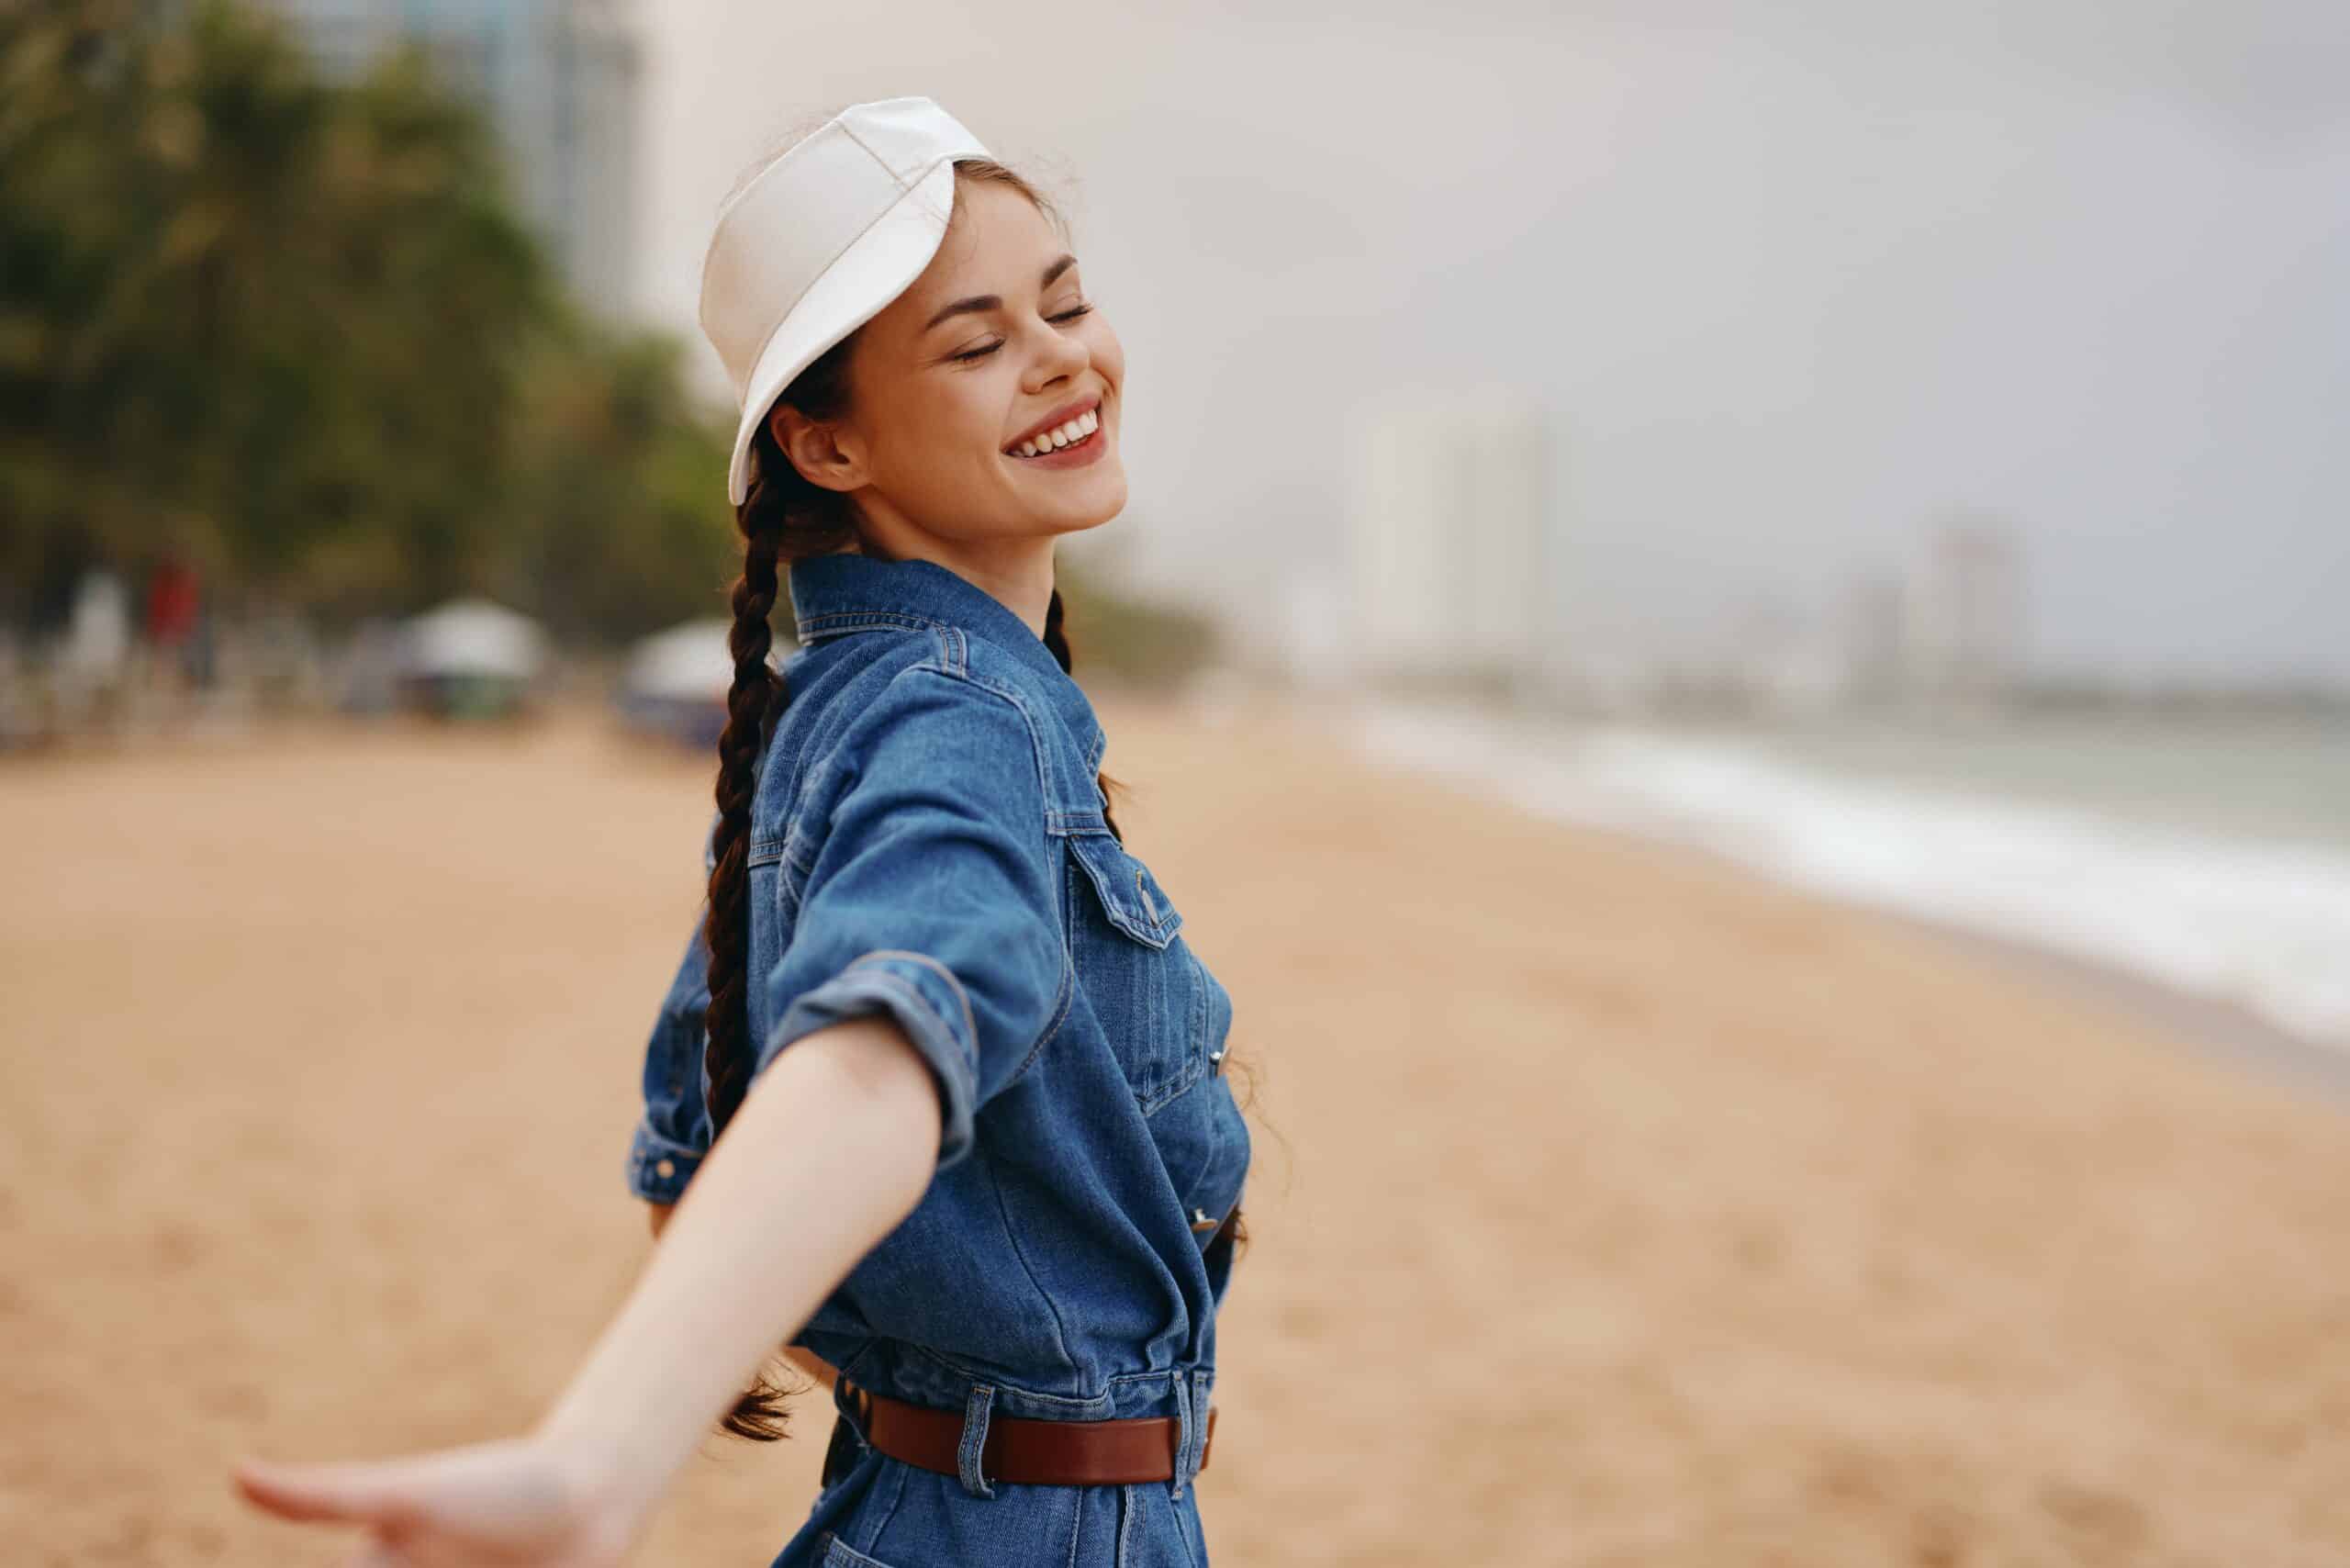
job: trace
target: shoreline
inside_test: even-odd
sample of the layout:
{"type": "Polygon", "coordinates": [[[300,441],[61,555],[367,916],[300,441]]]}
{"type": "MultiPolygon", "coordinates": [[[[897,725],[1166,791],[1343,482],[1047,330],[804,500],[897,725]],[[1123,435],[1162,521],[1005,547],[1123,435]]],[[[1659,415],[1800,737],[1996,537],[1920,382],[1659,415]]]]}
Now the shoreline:
{"type": "Polygon", "coordinates": [[[1308,700],[1296,705],[1351,757],[1369,766],[1393,768],[1475,795],[1490,804],[1654,851],[1686,856],[1783,891],[1882,921],[1968,954],[1983,957],[2060,997],[2108,1006],[2186,1051],[2287,1088],[2315,1093],[2350,1110],[2350,1051],[2293,1029],[2242,1003],[2215,999],[2143,972],[2018,935],[1897,908],[1784,878],[1694,838],[1622,823],[1539,810],[1518,803],[1477,773],[1420,766],[1377,753],[1355,739],[1360,711],[1352,703],[1321,704],[1308,700]]]}
{"type": "Polygon", "coordinates": [[[2350,1109],[2350,1053],[2278,1025],[2241,1004],[2215,1000],[2128,969],[2009,935],[1834,897],[1811,889],[1795,889],[1887,920],[1964,951],[1981,954],[2055,992],[2112,1006],[2147,1026],[2147,1033],[2175,1041],[2198,1054],[2266,1078],[2283,1086],[2315,1092],[2350,1109]]]}

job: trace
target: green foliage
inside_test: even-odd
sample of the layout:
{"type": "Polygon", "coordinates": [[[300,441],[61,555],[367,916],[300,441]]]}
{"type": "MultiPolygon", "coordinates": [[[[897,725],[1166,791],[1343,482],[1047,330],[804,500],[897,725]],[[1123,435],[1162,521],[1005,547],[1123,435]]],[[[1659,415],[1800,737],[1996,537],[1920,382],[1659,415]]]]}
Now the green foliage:
{"type": "Polygon", "coordinates": [[[525,390],[524,441],[516,470],[517,504],[506,519],[498,590],[503,599],[541,616],[559,638],[605,642],[642,633],[688,617],[725,614],[728,589],[741,567],[742,548],[722,484],[734,433],[732,410],[704,411],[679,394],[681,349],[675,340],[656,334],[615,335],[580,322],[565,343],[551,346],[533,369],[525,390]]]}
{"type": "Polygon", "coordinates": [[[1100,673],[1144,688],[1170,685],[1215,656],[1219,648],[1213,623],[1206,616],[1187,609],[1124,595],[1063,557],[1057,565],[1056,578],[1064,597],[1064,615],[1075,668],[1082,679],[1100,673]]]}
{"type": "MultiPolygon", "coordinates": [[[[194,561],[215,590],[338,622],[480,592],[540,617],[563,642],[606,644],[725,608],[741,554],[722,482],[733,433],[732,409],[702,409],[687,392],[677,341],[596,322],[576,306],[515,209],[491,129],[411,50],[388,54],[347,84],[322,81],[276,17],[218,0],[182,7],[120,0],[22,0],[0,6],[0,620],[53,621],[85,566],[103,562],[135,572],[167,551],[194,561]]],[[[1145,682],[1191,666],[1210,651],[1199,617],[1122,598],[1063,564],[1070,634],[1082,669],[1145,682]]]]}
{"type": "Polygon", "coordinates": [[[674,342],[614,335],[583,319],[513,206],[492,131],[411,50],[388,54],[347,85],[321,82],[283,25],[265,14],[211,0],[167,22],[134,0],[34,0],[0,9],[0,616],[39,619],[85,564],[139,565],[167,550],[194,559],[214,583],[333,619],[414,608],[462,590],[495,592],[575,636],[616,636],[709,610],[725,581],[732,524],[721,487],[726,438],[691,408],[674,342]]]}

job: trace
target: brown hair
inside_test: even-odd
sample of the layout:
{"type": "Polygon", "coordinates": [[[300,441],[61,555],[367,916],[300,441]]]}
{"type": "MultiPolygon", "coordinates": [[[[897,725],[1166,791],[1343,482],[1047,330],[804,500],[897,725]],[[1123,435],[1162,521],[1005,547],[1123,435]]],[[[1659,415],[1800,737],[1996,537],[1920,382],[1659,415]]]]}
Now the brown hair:
{"type": "MultiPolygon", "coordinates": [[[[745,544],[743,572],[733,587],[730,647],[734,664],[715,789],[718,814],[704,936],[709,951],[706,1058],[712,1146],[747,1094],[755,1055],[747,1014],[747,842],[756,761],[766,741],[767,718],[786,700],[784,679],[768,663],[772,634],[769,617],[778,594],[778,567],[814,555],[866,550],[852,498],[814,484],[796,470],[764,419],[753,435],[751,481],[735,520],[745,544]]],[[[776,399],[819,421],[844,417],[853,403],[847,366],[859,332],[853,332],[810,364],[776,399]]],[[[778,1386],[762,1373],[722,1420],[726,1432],[768,1442],[787,1436],[786,1394],[808,1391],[778,1386]]],[[[968,180],[1007,185],[1030,200],[1058,229],[1067,227],[1054,206],[1024,178],[1001,163],[980,158],[956,162],[957,189],[968,180]]],[[[1066,672],[1073,664],[1058,587],[1050,597],[1042,640],[1066,672]]],[[[1110,806],[1112,792],[1125,788],[1104,772],[1097,777],[1105,823],[1123,843],[1110,806]]],[[[745,171],[737,191],[777,156],[778,151],[745,171]]],[[[1245,1236],[1237,1210],[1233,1217],[1236,1246],[1245,1236]]]]}

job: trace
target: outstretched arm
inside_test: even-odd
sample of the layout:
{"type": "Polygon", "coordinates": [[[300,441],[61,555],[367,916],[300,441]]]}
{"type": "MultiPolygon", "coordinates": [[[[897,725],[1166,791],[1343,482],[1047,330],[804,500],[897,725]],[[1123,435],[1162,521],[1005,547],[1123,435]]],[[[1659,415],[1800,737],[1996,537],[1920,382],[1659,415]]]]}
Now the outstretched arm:
{"type": "Polygon", "coordinates": [[[687,1460],[777,1345],[798,1331],[854,1265],[916,1205],[934,1171],[941,1134],[941,1097],[934,1076],[895,1022],[867,1014],[830,1025],[802,1038],[759,1074],[678,1204],[667,1235],[568,1387],[529,1437],[386,1462],[238,1466],[238,1484],[255,1503],[291,1518],[368,1523],[375,1532],[369,1562],[544,1563],[599,1568],[621,1562],[687,1460]]]}
{"type": "MultiPolygon", "coordinates": [[[[795,1345],[787,1345],[782,1352],[786,1358],[825,1387],[832,1388],[837,1370],[810,1350],[795,1345]]],[[[675,1204],[648,1204],[648,1215],[652,1234],[656,1240],[665,1231],[675,1210],[675,1204]]]]}

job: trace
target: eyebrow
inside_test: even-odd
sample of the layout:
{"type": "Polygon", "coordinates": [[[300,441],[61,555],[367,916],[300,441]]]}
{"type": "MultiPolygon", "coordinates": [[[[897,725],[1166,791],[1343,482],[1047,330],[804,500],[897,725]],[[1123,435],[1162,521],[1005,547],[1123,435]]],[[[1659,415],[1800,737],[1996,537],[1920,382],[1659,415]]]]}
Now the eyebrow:
{"type": "MultiPolygon", "coordinates": [[[[954,315],[969,312],[981,312],[1000,308],[1003,303],[1001,297],[994,295],[979,295],[956,300],[942,308],[924,324],[923,330],[926,332],[954,315]]],[[[1040,279],[1039,287],[1047,287],[1063,273],[1078,262],[1073,254],[1064,253],[1046,267],[1040,279]]]]}

